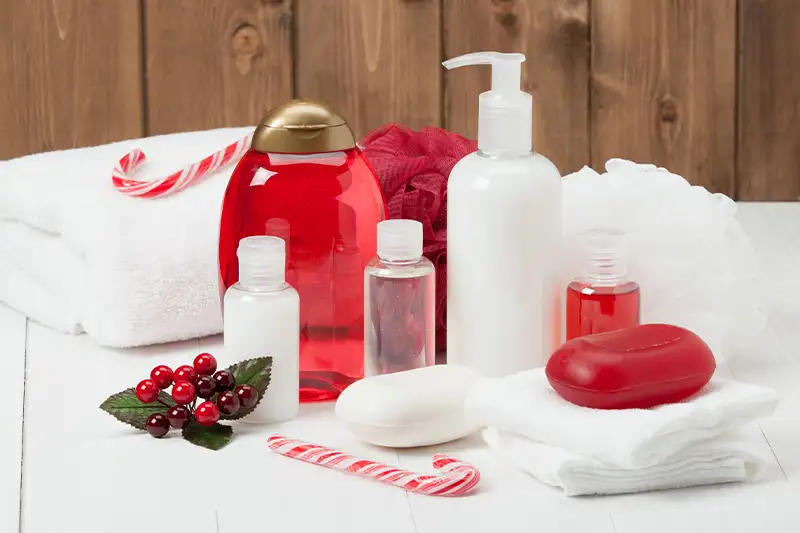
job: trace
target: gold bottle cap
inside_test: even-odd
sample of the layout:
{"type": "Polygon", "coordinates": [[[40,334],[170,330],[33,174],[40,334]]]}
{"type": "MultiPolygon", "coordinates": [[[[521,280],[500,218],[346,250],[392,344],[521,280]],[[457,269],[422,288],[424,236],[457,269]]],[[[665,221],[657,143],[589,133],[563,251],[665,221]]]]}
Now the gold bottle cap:
{"type": "Polygon", "coordinates": [[[267,112],[255,130],[251,146],[253,150],[265,153],[317,153],[349,150],[356,146],[355,138],[346,121],[323,104],[308,100],[292,100],[267,112]]]}

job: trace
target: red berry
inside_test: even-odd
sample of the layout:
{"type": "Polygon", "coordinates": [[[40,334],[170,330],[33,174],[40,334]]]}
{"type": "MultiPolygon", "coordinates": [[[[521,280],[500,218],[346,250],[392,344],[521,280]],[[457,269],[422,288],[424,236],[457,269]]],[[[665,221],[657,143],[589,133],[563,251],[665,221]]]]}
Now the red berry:
{"type": "Polygon", "coordinates": [[[153,402],[158,398],[159,389],[155,382],[150,379],[144,379],[136,386],[136,397],[142,402],[148,404],[153,402]]]}
{"type": "Polygon", "coordinates": [[[220,412],[216,404],[212,402],[206,401],[198,406],[195,412],[195,417],[198,423],[205,426],[210,426],[214,424],[219,420],[220,412]]]}
{"type": "Polygon", "coordinates": [[[191,403],[196,397],[196,391],[194,385],[187,381],[177,381],[172,390],[172,397],[178,404],[185,405],[191,403]]]}
{"type": "Polygon", "coordinates": [[[214,374],[214,378],[216,382],[217,386],[217,391],[221,392],[233,389],[235,385],[235,381],[234,377],[230,371],[224,370],[219,370],[214,374]]]}
{"type": "Polygon", "coordinates": [[[226,415],[234,415],[240,410],[240,401],[237,395],[231,391],[225,391],[220,394],[217,400],[217,404],[220,412],[226,415]]]}
{"type": "Polygon", "coordinates": [[[159,365],[152,369],[150,376],[151,378],[160,389],[167,389],[173,382],[173,371],[167,366],[163,365],[159,365]]]}
{"type": "Polygon", "coordinates": [[[181,405],[176,405],[169,410],[167,416],[169,423],[173,428],[182,429],[189,423],[190,417],[189,409],[181,405]]]}
{"type": "Polygon", "coordinates": [[[177,368],[174,373],[174,380],[176,384],[179,381],[187,381],[193,384],[195,384],[198,376],[193,367],[188,365],[182,365],[177,368]]]}
{"type": "Polygon", "coordinates": [[[246,385],[240,385],[235,388],[235,392],[240,401],[241,408],[245,408],[248,409],[254,407],[258,403],[259,397],[258,390],[253,386],[245,384],[246,385]]]}
{"type": "Polygon", "coordinates": [[[170,424],[166,416],[160,413],[155,413],[150,416],[146,422],[146,429],[153,437],[158,438],[162,437],[168,433],[170,426],[170,424]]]}
{"type": "Polygon", "coordinates": [[[197,394],[200,398],[207,399],[211,397],[215,393],[216,387],[216,381],[210,376],[204,375],[199,377],[195,386],[197,394]]]}
{"type": "Polygon", "coordinates": [[[206,353],[200,353],[194,360],[193,366],[196,372],[200,375],[213,375],[217,368],[217,362],[213,355],[206,353]]]}

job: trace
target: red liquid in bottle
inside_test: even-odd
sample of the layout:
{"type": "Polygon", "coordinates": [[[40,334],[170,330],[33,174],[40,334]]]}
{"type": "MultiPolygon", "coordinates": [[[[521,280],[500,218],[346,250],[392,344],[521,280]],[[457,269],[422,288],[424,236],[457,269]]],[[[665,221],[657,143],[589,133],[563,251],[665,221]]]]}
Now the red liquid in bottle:
{"type": "Polygon", "coordinates": [[[219,247],[219,262],[222,292],[238,281],[238,263],[236,252],[240,238],[256,235],[275,235],[286,240],[287,262],[286,281],[298,291],[300,298],[300,400],[305,402],[333,400],[351,383],[363,377],[364,353],[364,267],[376,253],[377,223],[384,219],[385,205],[378,182],[364,157],[357,148],[341,152],[295,155],[248,152],[239,163],[230,180],[223,205],[219,247]]]}
{"type": "Polygon", "coordinates": [[[639,324],[640,296],[639,286],[635,282],[629,281],[609,286],[588,284],[573,280],[568,286],[566,300],[566,341],[579,337],[633,327],[639,324]]]}

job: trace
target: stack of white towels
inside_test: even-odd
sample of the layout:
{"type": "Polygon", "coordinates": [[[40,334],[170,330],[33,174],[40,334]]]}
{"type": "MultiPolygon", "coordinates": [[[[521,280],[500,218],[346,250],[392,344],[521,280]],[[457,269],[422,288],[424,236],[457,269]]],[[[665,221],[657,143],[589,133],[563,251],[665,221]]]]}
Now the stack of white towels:
{"type": "Polygon", "coordinates": [[[490,449],[543,482],[563,489],[567,496],[625,493],[719,483],[742,481],[759,473],[765,461],[739,430],[742,426],[771,413],[777,405],[777,394],[770,389],[715,377],[701,393],[682,402],[649,409],[611,410],[596,410],[569,404],[552,390],[542,368],[503,378],[483,380],[472,389],[466,401],[466,414],[487,427],[483,435],[490,449]]]}
{"type": "Polygon", "coordinates": [[[145,180],[163,177],[216,151],[252,132],[252,128],[233,128],[168,135],[125,141],[102,146],[46,153],[0,162],[0,300],[43,324],[66,333],[88,332],[99,344],[120,347],[151,344],[203,336],[220,332],[222,323],[217,264],[217,245],[221,203],[233,164],[175,195],[158,199],[129,198],[114,190],[110,174],[119,159],[136,147],[142,149],[149,160],[135,178],[145,180]]]}

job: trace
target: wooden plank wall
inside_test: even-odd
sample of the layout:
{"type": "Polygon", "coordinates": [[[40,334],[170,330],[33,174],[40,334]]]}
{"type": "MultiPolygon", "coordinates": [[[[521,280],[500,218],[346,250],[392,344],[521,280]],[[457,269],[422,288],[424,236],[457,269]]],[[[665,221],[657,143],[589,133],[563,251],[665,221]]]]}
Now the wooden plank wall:
{"type": "Polygon", "coordinates": [[[478,50],[523,51],[527,56],[523,86],[534,95],[534,144],[566,174],[588,164],[600,170],[609,157],[623,157],[662,165],[711,190],[745,200],[800,200],[800,72],[800,45],[793,22],[800,17],[798,0],[113,0],[28,0],[0,2],[0,158],[153,134],[253,123],[265,110],[294,96],[321,99],[335,107],[361,136],[380,124],[396,120],[414,127],[437,125],[475,137],[478,94],[489,86],[489,69],[475,67],[447,72],[439,65],[443,58],[478,50]]]}
{"type": "Polygon", "coordinates": [[[735,128],[735,92],[736,0],[649,0],[647,10],[643,10],[641,0],[593,0],[592,21],[592,89],[590,119],[592,160],[595,165],[619,154],[638,161],[654,162],[719,192],[734,196],[735,128]]]}
{"type": "Polygon", "coordinates": [[[144,0],[144,44],[147,77],[145,87],[147,98],[146,121],[148,134],[157,134],[227,126],[251,124],[262,114],[265,108],[293,98],[293,16],[291,2],[268,2],[249,0],[144,0]]]}
{"type": "Polygon", "coordinates": [[[144,135],[143,119],[140,5],[139,0],[1,0],[0,5],[0,158],[30,153],[103,143],[144,135]]]}
{"type": "Polygon", "coordinates": [[[796,23],[800,18],[800,3],[796,0],[740,0],[738,36],[739,54],[737,116],[738,120],[737,169],[738,197],[744,200],[800,200],[800,69],[800,40],[796,23]]]}
{"type": "MultiPolygon", "coordinates": [[[[540,0],[504,1],[444,0],[444,57],[451,57],[475,51],[488,50],[525,53],[523,88],[534,95],[534,147],[552,159],[563,173],[574,171],[589,163],[590,145],[588,116],[589,92],[589,0],[560,1],[540,0]]],[[[445,127],[471,137],[477,136],[477,109],[478,95],[490,87],[490,69],[486,67],[467,67],[445,73],[445,127]]]]}

